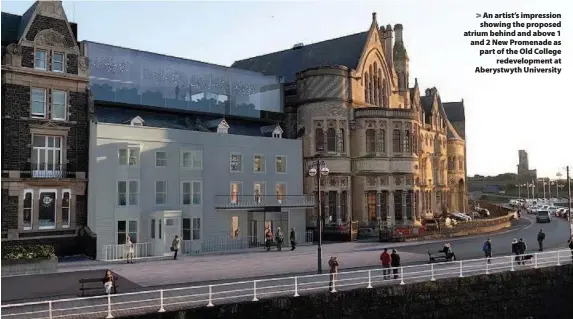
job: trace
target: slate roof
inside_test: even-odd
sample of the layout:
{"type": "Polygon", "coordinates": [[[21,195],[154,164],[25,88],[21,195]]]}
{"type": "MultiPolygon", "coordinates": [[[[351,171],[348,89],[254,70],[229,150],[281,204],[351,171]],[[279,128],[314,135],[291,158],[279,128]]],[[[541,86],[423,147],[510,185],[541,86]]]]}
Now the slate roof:
{"type": "Polygon", "coordinates": [[[342,65],[352,69],[356,69],[368,36],[368,31],[341,37],[303,46],[299,48],[295,48],[272,53],[242,60],[235,61],[231,67],[260,72],[267,75],[281,76],[288,82],[292,82],[296,80],[296,73],[303,70],[317,67],[342,65]]]}
{"type": "MultiPolygon", "coordinates": [[[[186,130],[204,132],[213,132],[208,126],[210,121],[221,121],[221,116],[209,116],[160,112],[149,111],[130,108],[103,106],[97,106],[95,109],[96,117],[96,121],[101,123],[122,124],[129,123],[134,117],[139,116],[144,120],[144,126],[149,127],[165,128],[186,130]]],[[[252,136],[256,136],[260,137],[265,136],[260,129],[269,124],[256,123],[252,123],[235,119],[224,119],[230,127],[228,134],[252,136]]]]}
{"type": "Polygon", "coordinates": [[[20,24],[17,37],[19,39],[21,38],[28,24],[30,23],[37,6],[38,6],[39,1],[35,1],[26,12],[22,15],[20,24]]]}
{"type": "Polygon", "coordinates": [[[443,106],[446,114],[449,120],[453,122],[461,122],[465,121],[465,111],[463,101],[459,102],[449,102],[443,103],[443,106]]]}

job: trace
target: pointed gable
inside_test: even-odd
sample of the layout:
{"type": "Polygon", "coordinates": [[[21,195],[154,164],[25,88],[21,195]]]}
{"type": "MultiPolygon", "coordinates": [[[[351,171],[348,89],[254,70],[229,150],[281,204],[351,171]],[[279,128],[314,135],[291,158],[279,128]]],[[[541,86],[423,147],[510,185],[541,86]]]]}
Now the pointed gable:
{"type": "Polygon", "coordinates": [[[230,128],[228,124],[225,119],[221,118],[222,119],[217,119],[208,121],[203,125],[208,129],[214,131],[218,133],[227,133],[230,128]]]}
{"type": "Polygon", "coordinates": [[[79,50],[77,44],[76,39],[63,8],[61,1],[36,1],[24,14],[21,19],[18,34],[19,43],[28,42],[33,42],[36,44],[60,47],[79,50]]]}
{"type": "Polygon", "coordinates": [[[124,122],[125,124],[129,123],[132,126],[143,126],[145,122],[140,116],[135,116],[135,117],[131,119],[124,122]]]}
{"type": "Polygon", "coordinates": [[[363,32],[307,45],[298,45],[290,49],[237,61],[233,63],[231,67],[254,71],[269,75],[281,76],[288,82],[292,82],[296,80],[296,73],[300,71],[312,68],[330,66],[345,66],[351,69],[356,69],[368,36],[369,32],[363,32]]]}
{"type": "Polygon", "coordinates": [[[284,133],[283,129],[277,124],[274,125],[264,126],[260,129],[263,136],[269,137],[282,138],[282,134],[284,133]]]}

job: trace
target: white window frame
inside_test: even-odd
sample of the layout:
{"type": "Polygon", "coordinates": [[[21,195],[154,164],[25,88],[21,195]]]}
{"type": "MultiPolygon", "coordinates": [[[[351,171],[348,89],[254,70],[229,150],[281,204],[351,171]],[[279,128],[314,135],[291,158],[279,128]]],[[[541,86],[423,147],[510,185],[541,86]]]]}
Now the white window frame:
{"type": "Polygon", "coordinates": [[[58,190],[56,189],[40,189],[39,192],[39,197],[40,199],[42,193],[55,193],[55,195],[54,202],[55,200],[54,209],[54,225],[52,226],[42,226],[40,223],[40,211],[40,207],[38,207],[38,225],[38,229],[55,229],[57,225],[57,220],[58,204],[57,206],[58,200],[58,190]]]}
{"type": "Polygon", "coordinates": [[[168,193],[168,181],[166,180],[156,180],[154,183],[154,195],[155,200],[154,201],[156,206],[163,206],[167,205],[168,201],[168,197],[167,199],[168,193]],[[158,193],[157,190],[157,183],[159,182],[164,182],[165,186],[165,191],[161,193],[158,193]],[[157,200],[157,195],[159,194],[164,194],[164,203],[158,203],[157,200]]]}
{"type": "MultiPolygon", "coordinates": [[[[32,134],[32,152],[44,152],[46,162],[44,163],[32,163],[33,176],[38,177],[52,177],[50,176],[56,177],[61,176],[61,170],[63,165],[64,151],[64,139],[62,136],[52,135],[32,134]],[[34,146],[33,143],[35,137],[44,137],[46,146],[34,146]],[[48,167],[47,155],[49,151],[53,151],[53,158],[52,156],[54,166],[52,170],[49,170],[48,167]],[[48,138],[54,138],[54,146],[57,139],[60,143],[60,147],[52,146],[53,147],[48,146],[48,138]],[[56,151],[59,151],[59,159],[56,165],[56,151]],[[44,164],[44,169],[40,166],[44,164]]],[[[39,153],[37,157],[38,162],[40,158],[39,153]]]]}
{"type": "Polygon", "coordinates": [[[44,118],[46,117],[47,109],[47,90],[44,88],[40,88],[32,87],[30,91],[30,114],[32,118],[44,118]],[[43,110],[42,114],[33,112],[33,106],[34,102],[42,102],[43,106],[43,110]],[[35,101],[34,98],[34,91],[39,92],[41,91],[43,94],[43,100],[41,101],[35,101]]]}
{"type": "Polygon", "coordinates": [[[285,155],[276,155],[275,158],[275,170],[277,174],[286,174],[287,172],[287,156],[285,155]],[[279,171],[277,163],[277,160],[280,158],[282,158],[283,161],[284,171],[279,171]]]}
{"type": "Polygon", "coordinates": [[[191,205],[194,206],[201,206],[203,205],[202,196],[203,187],[202,182],[201,180],[192,180],[191,183],[192,188],[191,191],[192,191],[191,196],[191,205]],[[197,202],[195,201],[197,198],[197,202]]]}
{"type": "Polygon", "coordinates": [[[201,218],[199,217],[195,217],[191,218],[191,240],[201,240],[202,236],[201,231],[201,218]],[[199,222],[199,224],[197,228],[195,222],[197,220],[198,220],[199,222]],[[196,238],[195,234],[196,230],[198,232],[198,236],[196,238]]]}
{"type": "Polygon", "coordinates": [[[51,109],[51,117],[53,120],[64,121],[67,119],[68,100],[68,95],[66,91],[58,90],[52,90],[51,109]],[[59,93],[63,93],[64,99],[64,105],[58,104],[58,106],[63,106],[64,111],[63,113],[63,117],[55,117],[54,114],[54,109],[56,105],[54,102],[55,100],[54,96],[57,94],[61,94],[59,93]]]}
{"type": "Polygon", "coordinates": [[[135,219],[117,219],[114,227],[115,229],[115,241],[116,245],[122,245],[124,244],[119,244],[118,237],[119,233],[120,234],[118,226],[118,223],[122,221],[126,223],[126,227],[124,235],[125,235],[125,239],[127,239],[127,237],[130,233],[135,233],[137,238],[135,243],[139,243],[140,241],[139,231],[140,225],[139,220],[135,219]],[[136,222],[136,230],[133,232],[130,228],[130,222],[133,222],[131,221],[136,222]]]}
{"type": "Polygon", "coordinates": [[[168,153],[165,151],[156,151],[155,154],[155,167],[159,168],[166,167],[167,167],[168,157],[168,153]],[[164,154],[166,156],[163,158],[159,158],[158,155],[160,154],[164,154]],[[158,165],[160,164],[165,164],[163,165],[158,165]],[[162,161],[161,163],[159,162],[162,161]]]}
{"type": "Polygon", "coordinates": [[[279,185],[284,185],[284,192],[285,193],[281,194],[282,199],[285,199],[287,195],[287,183],[283,182],[276,182],[275,185],[275,194],[277,202],[280,204],[282,203],[281,199],[279,199],[279,195],[277,193],[277,189],[279,185]]]}
{"type": "Polygon", "coordinates": [[[180,165],[181,169],[190,170],[203,170],[203,150],[183,150],[181,151],[180,160],[180,165]],[[185,166],[184,163],[184,156],[185,154],[189,154],[189,166],[185,166]]]}
{"type": "Polygon", "coordinates": [[[266,172],[266,156],[263,154],[257,153],[253,155],[253,172],[256,173],[261,174],[266,172]],[[256,164],[256,158],[259,157],[260,157],[262,164],[262,170],[258,171],[254,168],[256,168],[255,162],[256,164]]]}
{"type": "Polygon", "coordinates": [[[71,212],[72,196],[71,189],[63,189],[62,192],[60,212],[62,213],[62,228],[69,228],[71,224],[71,212]],[[69,197],[67,217],[68,222],[64,224],[63,214],[64,216],[63,210],[66,208],[63,201],[66,193],[68,193],[69,197]]]}
{"type": "Polygon", "coordinates": [[[272,134],[272,138],[281,139],[282,137],[283,132],[281,128],[278,126],[273,130],[272,134]]]}
{"type": "Polygon", "coordinates": [[[123,147],[118,149],[118,165],[121,166],[138,167],[140,162],[141,154],[141,147],[139,146],[126,146],[128,147],[123,147]],[[131,164],[131,163],[130,159],[133,157],[132,154],[133,151],[137,151],[137,156],[135,164],[131,164]],[[125,162],[126,163],[122,163],[120,154],[123,149],[126,153],[125,162]]]}
{"type": "Polygon", "coordinates": [[[52,71],[58,73],[65,73],[66,59],[65,53],[61,52],[53,52],[51,58],[52,63],[51,68],[52,71]],[[55,59],[56,56],[60,56],[62,57],[62,61],[60,62],[56,62],[55,59]],[[61,63],[61,68],[60,70],[55,68],[55,65],[61,63]]]}
{"type": "Polygon", "coordinates": [[[48,64],[48,59],[49,53],[47,50],[41,49],[36,49],[34,53],[34,69],[39,70],[47,70],[48,64]],[[43,61],[42,60],[38,58],[37,54],[41,52],[45,54],[44,55],[43,61]],[[39,65],[38,61],[42,62],[43,62],[43,68],[38,66],[39,65]]]}
{"type": "Polygon", "coordinates": [[[25,189],[24,192],[24,196],[21,200],[24,201],[26,197],[26,194],[31,194],[31,207],[29,208],[30,212],[30,225],[28,226],[24,226],[24,210],[27,208],[24,208],[24,203],[22,202],[22,208],[23,206],[22,215],[22,220],[23,230],[30,230],[33,228],[34,216],[34,191],[31,189],[25,189]]]}
{"type": "Polygon", "coordinates": [[[243,171],[243,157],[242,153],[235,152],[231,152],[229,156],[229,169],[231,173],[242,173],[243,171]],[[232,163],[233,163],[232,160],[233,156],[238,156],[240,157],[239,170],[233,170],[232,163]]]}
{"type": "Polygon", "coordinates": [[[229,195],[229,199],[232,204],[237,204],[240,202],[242,193],[242,184],[244,184],[240,181],[230,181],[229,186],[230,187],[229,190],[230,191],[229,195]],[[238,186],[237,198],[236,201],[233,201],[233,195],[232,191],[234,183],[235,184],[239,185],[238,186]]]}
{"type": "Polygon", "coordinates": [[[129,179],[127,180],[117,180],[116,183],[116,201],[115,206],[120,207],[139,206],[139,202],[140,186],[139,180],[135,179],[129,179]],[[119,184],[120,182],[124,182],[126,186],[125,199],[125,205],[120,205],[119,200],[119,184]],[[137,192],[133,193],[130,191],[132,190],[131,183],[136,183],[137,185],[137,192]],[[136,203],[133,203],[131,196],[131,195],[135,195],[136,200],[136,203]]]}
{"type": "Polygon", "coordinates": [[[181,203],[182,206],[202,206],[202,181],[200,180],[184,180],[186,181],[181,181],[180,193],[181,203]],[[184,184],[188,183],[189,185],[189,202],[190,203],[186,204],[184,199],[186,194],[188,194],[184,192],[184,184]],[[195,183],[199,183],[198,187],[199,189],[199,203],[195,204],[194,202],[195,188],[195,183]]]}

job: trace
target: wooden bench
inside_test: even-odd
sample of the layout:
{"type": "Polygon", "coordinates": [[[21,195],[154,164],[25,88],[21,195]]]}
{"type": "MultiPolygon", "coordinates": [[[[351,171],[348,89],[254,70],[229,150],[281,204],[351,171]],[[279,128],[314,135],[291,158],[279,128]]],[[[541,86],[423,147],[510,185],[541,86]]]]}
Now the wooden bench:
{"type": "Polygon", "coordinates": [[[429,261],[430,263],[443,262],[448,262],[452,261],[456,259],[455,254],[454,254],[450,257],[446,256],[446,254],[442,252],[444,251],[439,251],[438,254],[432,254],[429,250],[428,252],[427,252],[429,256],[429,261]]]}
{"type": "MultiPolygon", "coordinates": [[[[105,294],[105,290],[103,280],[103,276],[99,278],[83,278],[79,280],[80,287],[78,291],[78,296],[80,297],[99,295],[105,294]]],[[[115,295],[117,293],[118,283],[118,277],[113,275],[113,284],[111,292],[115,295]]]]}

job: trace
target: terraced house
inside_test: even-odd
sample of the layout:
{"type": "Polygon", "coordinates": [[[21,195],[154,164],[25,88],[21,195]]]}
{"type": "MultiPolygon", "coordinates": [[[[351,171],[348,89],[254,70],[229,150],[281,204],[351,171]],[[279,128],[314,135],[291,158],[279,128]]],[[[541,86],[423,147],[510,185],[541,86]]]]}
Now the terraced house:
{"type": "Polygon", "coordinates": [[[60,254],[73,254],[78,250],[76,236],[81,226],[86,225],[87,219],[86,189],[88,164],[89,111],[87,60],[81,53],[77,41],[77,25],[68,22],[60,1],[37,1],[23,15],[19,15],[2,12],[2,228],[2,245],[26,241],[31,242],[53,243],[60,254]]]}
{"type": "Polygon", "coordinates": [[[97,234],[97,254],[99,259],[122,259],[128,236],[134,244],[137,257],[171,255],[170,248],[175,235],[182,236],[184,253],[239,249],[259,246],[263,242],[265,228],[271,228],[274,233],[279,226],[288,234],[288,228],[295,227],[299,232],[300,241],[304,241],[305,208],[314,206],[312,199],[302,195],[302,140],[287,139],[280,124],[284,119],[283,87],[278,77],[249,71],[87,41],[81,44],[90,61],[90,88],[94,91],[95,121],[91,124],[89,202],[88,226],[97,234]]]}
{"type": "MultiPolygon", "coordinates": [[[[392,225],[408,225],[444,210],[463,211],[467,210],[466,197],[465,123],[463,102],[443,103],[436,87],[421,91],[417,80],[410,86],[409,58],[403,39],[403,28],[402,24],[379,26],[374,12],[369,30],[359,33],[308,45],[298,44],[291,49],[236,61],[234,67],[280,76],[285,79],[286,135],[303,139],[304,168],[306,172],[318,154],[330,170],[328,177],[322,179],[321,192],[324,216],[327,222],[339,228],[351,221],[358,221],[365,225],[387,224],[392,225]]],[[[316,193],[317,187],[315,179],[307,174],[304,185],[306,194],[316,193]]],[[[316,209],[308,209],[307,224],[316,223],[316,209]]]]}

